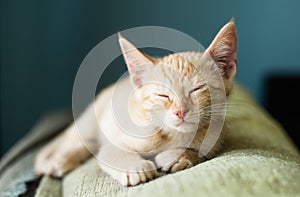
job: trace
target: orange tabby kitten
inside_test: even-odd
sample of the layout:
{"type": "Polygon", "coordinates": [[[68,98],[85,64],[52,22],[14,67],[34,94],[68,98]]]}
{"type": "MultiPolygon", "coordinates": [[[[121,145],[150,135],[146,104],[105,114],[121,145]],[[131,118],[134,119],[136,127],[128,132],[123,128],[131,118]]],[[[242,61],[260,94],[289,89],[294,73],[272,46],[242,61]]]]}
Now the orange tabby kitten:
{"type": "MultiPolygon", "coordinates": [[[[208,87],[206,76],[218,72],[222,76],[217,80],[221,81],[226,95],[230,95],[236,71],[237,35],[234,21],[230,20],[220,31],[209,47],[204,53],[190,52],[175,53],[161,58],[152,58],[139,51],[136,47],[119,34],[119,43],[129,71],[129,77],[122,79],[117,85],[113,85],[100,92],[95,101],[81,116],[76,123],[88,132],[78,135],[76,124],[73,124],[40,151],[36,157],[35,170],[37,174],[45,174],[60,177],[75,168],[95,153],[102,169],[123,185],[136,185],[153,179],[158,176],[158,170],[165,172],[176,172],[193,166],[213,156],[216,150],[220,148],[221,135],[217,142],[205,157],[198,154],[211,119],[214,114],[208,110],[212,104],[210,92],[214,89],[221,89],[218,85],[212,85],[208,87]],[[126,118],[127,113],[130,117],[131,121],[144,131],[134,131],[136,135],[125,132],[115,120],[116,116],[121,120],[126,118]],[[116,114],[112,108],[113,99],[120,106],[125,105],[127,110],[120,110],[116,114]],[[98,123],[92,123],[90,117],[96,115],[98,123]],[[152,127],[147,127],[151,121],[153,123],[152,127]],[[116,90],[118,96],[114,96],[116,90]]],[[[127,130],[134,127],[128,126],[127,130]]],[[[215,84],[213,79],[209,79],[215,84]]]]}

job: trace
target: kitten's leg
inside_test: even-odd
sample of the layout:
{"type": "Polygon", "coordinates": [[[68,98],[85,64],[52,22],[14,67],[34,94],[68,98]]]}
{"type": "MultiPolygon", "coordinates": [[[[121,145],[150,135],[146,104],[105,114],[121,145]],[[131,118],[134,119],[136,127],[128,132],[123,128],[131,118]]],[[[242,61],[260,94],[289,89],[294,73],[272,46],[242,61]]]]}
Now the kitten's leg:
{"type": "Polygon", "coordinates": [[[38,154],[35,161],[35,170],[36,174],[45,174],[57,177],[60,177],[67,173],[75,168],[83,162],[90,157],[91,153],[89,151],[81,141],[79,136],[77,132],[71,129],[72,130],[68,130],[61,134],[51,142],[42,149],[38,154]]]}
{"type": "Polygon", "coordinates": [[[107,105],[112,94],[113,86],[110,86],[101,92],[97,97],[94,103],[92,103],[76,121],[76,126],[74,122],[70,127],[42,149],[38,154],[36,158],[35,165],[35,170],[37,174],[46,174],[55,176],[60,177],[66,173],[72,170],[90,157],[92,153],[97,153],[94,151],[98,151],[99,147],[99,126],[97,121],[101,118],[103,110],[107,105]]]}
{"type": "Polygon", "coordinates": [[[109,144],[102,147],[101,148],[98,154],[98,158],[100,161],[100,165],[103,170],[110,175],[115,179],[125,186],[136,185],[153,179],[158,176],[155,164],[152,161],[143,159],[138,153],[122,151],[114,146],[109,144]]]}
{"type": "Polygon", "coordinates": [[[193,149],[189,149],[175,148],[173,149],[169,149],[165,151],[158,154],[155,158],[155,162],[158,168],[161,168],[162,171],[167,172],[175,172],[189,168],[196,165],[201,162],[205,161],[205,159],[198,156],[198,151],[197,151],[193,149]]]}
{"type": "Polygon", "coordinates": [[[76,126],[74,123],[65,131],[58,136],[48,144],[40,150],[36,157],[35,164],[35,170],[36,174],[44,174],[51,175],[56,177],[60,177],[67,173],[75,168],[90,157],[91,155],[90,151],[98,150],[97,136],[96,129],[98,127],[91,123],[90,119],[90,115],[89,111],[94,112],[90,108],[79,118],[77,122],[77,127],[79,123],[81,128],[85,128],[88,132],[79,134],[76,126]]]}

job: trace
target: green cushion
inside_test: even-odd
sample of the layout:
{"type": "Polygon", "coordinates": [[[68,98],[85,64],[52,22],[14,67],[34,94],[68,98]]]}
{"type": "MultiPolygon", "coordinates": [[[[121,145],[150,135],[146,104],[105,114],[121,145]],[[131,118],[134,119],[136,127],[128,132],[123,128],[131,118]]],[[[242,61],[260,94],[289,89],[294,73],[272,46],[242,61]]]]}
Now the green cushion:
{"type": "MultiPolygon", "coordinates": [[[[49,177],[44,177],[41,182],[37,191],[36,196],[91,196],[198,196],[279,196],[300,196],[300,164],[299,153],[279,124],[270,117],[251,97],[245,90],[236,84],[232,95],[229,99],[227,122],[230,130],[225,140],[225,146],[222,151],[217,157],[186,170],[174,174],[170,174],[156,179],[152,181],[133,187],[124,187],[104,173],[98,166],[97,161],[93,158],[69,174],[63,180],[56,180],[49,177]]],[[[30,154],[34,155],[31,150],[21,155],[30,154]]],[[[51,120],[55,125],[55,117],[51,120]]],[[[37,130],[33,133],[41,133],[41,131],[37,130]]],[[[40,141],[46,138],[40,137],[40,141]]]]}

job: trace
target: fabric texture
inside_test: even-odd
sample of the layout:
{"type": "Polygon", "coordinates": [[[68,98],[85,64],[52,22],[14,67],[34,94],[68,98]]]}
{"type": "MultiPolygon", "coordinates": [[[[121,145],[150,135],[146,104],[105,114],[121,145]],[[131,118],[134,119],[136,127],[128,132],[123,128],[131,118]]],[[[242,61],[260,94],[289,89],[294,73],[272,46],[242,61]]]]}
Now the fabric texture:
{"type": "MultiPolygon", "coordinates": [[[[236,85],[232,94],[229,99],[227,118],[226,124],[230,129],[226,136],[223,150],[217,157],[186,170],[160,177],[152,181],[133,187],[124,187],[110,177],[99,168],[96,159],[92,158],[82,165],[61,179],[54,179],[47,176],[43,177],[36,192],[36,196],[40,197],[57,196],[69,196],[73,197],[82,196],[90,197],[95,196],[210,196],[300,196],[300,159],[298,151],[279,124],[274,120],[240,86],[236,85]]],[[[33,159],[40,146],[70,123],[71,118],[70,113],[60,112],[48,116],[41,120],[39,124],[10,151],[3,157],[0,163],[0,196],[16,196],[25,191],[24,181],[34,178],[33,169],[33,159]]]]}

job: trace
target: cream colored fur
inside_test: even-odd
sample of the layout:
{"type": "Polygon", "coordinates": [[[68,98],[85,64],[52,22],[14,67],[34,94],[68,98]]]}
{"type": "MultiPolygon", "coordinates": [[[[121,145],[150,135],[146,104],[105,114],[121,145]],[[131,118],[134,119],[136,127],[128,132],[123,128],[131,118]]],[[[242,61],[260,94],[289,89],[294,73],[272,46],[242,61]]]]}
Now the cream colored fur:
{"type": "MultiPolygon", "coordinates": [[[[85,161],[94,153],[102,169],[123,185],[136,185],[153,179],[158,176],[158,171],[167,172],[176,172],[193,166],[213,156],[221,146],[222,134],[214,147],[206,157],[199,157],[198,152],[206,133],[209,122],[211,118],[208,108],[211,104],[210,93],[207,83],[203,77],[219,71],[222,75],[221,81],[225,86],[226,95],[230,94],[236,70],[237,36],[234,22],[230,21],[221,30],[210,46],[203,54],[196,52],[187,52],[171,54],[165,57],[154,59],[143,54],[132,44],[119,34],[119,42],[131,77],[126,78],[102,91],[96,98],[94,103],[89,106],[79,119],[40,151],[36,158],[35,168],[36,174],[45,174],[60,177],[72,170],[85,161]],[[97,119],[97,123],[91,121],[94,114],[97,119]],[[78,132],[78,128],[84,128],[84,132],[78,132]],[[124,106],[129,110],[122,110],[124,106]]],[[[221,87],[212,85],[211,88],[217,89],[221,87]]],[[[212,79],[212,84],[217,84],[212,79]]]]}

